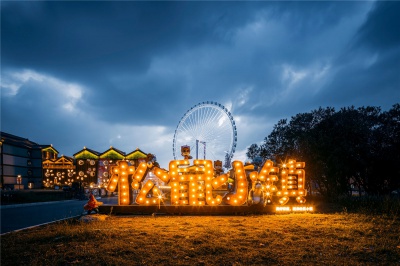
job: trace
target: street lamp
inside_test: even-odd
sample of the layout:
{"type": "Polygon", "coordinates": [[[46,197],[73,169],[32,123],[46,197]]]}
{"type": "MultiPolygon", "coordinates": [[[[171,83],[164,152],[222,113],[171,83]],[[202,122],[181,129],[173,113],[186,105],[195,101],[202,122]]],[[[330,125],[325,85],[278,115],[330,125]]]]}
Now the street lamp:
{"type": "Polygon", "coordinates": [[[18,188],[20,191],[20,186],[22,182],[22,178],[21,175],[17,175],[17,180],[18,188]]]}

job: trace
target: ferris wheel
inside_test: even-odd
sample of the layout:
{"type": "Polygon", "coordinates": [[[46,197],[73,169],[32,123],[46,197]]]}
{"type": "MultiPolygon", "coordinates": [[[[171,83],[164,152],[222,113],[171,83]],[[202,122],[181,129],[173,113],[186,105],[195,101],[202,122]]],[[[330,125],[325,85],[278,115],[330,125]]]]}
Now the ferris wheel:
{"type": "Polygon", "coordinates": [[[216,102],[212,102],[206,101],[198,104],[194,106],[185,113],[179,122],[175,131],[173,142],[173,155],[175,160],[181,157],[181,146],[190,146],[191,156],[196,159],[202,159],[219,160],[223,162],[230,161],[234,154],[236,148],[237,134],[235,122],[230,112],[222,105],[216,102]]]}

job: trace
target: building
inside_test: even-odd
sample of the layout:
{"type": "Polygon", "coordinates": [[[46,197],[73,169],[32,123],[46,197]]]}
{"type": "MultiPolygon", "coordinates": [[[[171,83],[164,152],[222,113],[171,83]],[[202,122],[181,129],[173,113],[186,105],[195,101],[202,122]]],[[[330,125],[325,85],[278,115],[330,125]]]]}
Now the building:
{"type": "Polygon", "coordinates": [[[104,187],[109,180],[111,167],[116,166],[121,159],[127,161],[131,165],[137,167],[141,161],[145,161],[148,155],[138,148],[127,154],[121,150],[111,147],[102,153],[89,149],[85,147],[80,151],[74,154],[73,157],[63,156],[59,157],[59,152],[51,145],[40,145],[27,139],[6,133],[0,131],[0,146],[1,150],[0,161],[0,170],[1,176],[0,187],[4,189],[50,188],[65,186],[71,186],[75,181],[85,186],[104,187]]]}
{"type": "Polygon", "coordinates": [[[59,158],[47,159],[43,161],[43,186],[47,188],[52,187],[56,185],[72,185],[72,182],[74,182],[74,178],[76,174],[74,162],[73,158],[72,158],[63,155],[59,158]]]}
{"type": "Polygon", "coordinates": [[[142,151],[138,148],[134,151],[128,154],[122,151],[111,146],[110,148],[102,153],[89,149],[85,147],[73,155],[76,161],[76,170],[78,174],[77,178],[81,180],[81,182],[85,182],[89,184],[95,184],[101,187],[108,183],[110,175],[109,170],[110,172],[111,167],[116,166],[119,161],[124,160],[128,161],[130,165],[137,167],[140,160],[144,160],[147,158],[147,154],[142,151]]]}
{"type": "Polygon", "coordinates": [[[12,189],[41,188],[43,179],[42,170],[42,166],[43,158],[48,158],[52,157],[56,158],[58,151],[54,149],[51,145],[40,145],[28,139],[23,138],[10,134],[4,132],[0,132],[0,172],[1,176],[0,185],[3,189],[12,189]]]}

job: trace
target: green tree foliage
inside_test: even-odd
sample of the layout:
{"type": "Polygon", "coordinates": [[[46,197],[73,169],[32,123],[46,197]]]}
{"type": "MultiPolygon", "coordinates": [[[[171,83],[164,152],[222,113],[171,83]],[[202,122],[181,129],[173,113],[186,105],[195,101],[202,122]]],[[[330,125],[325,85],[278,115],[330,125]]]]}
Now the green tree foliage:
{"type": "Polygon", "coordinates": [[[251,145],[248,149],[246,153],[247,158],[251,160],[253,160],[257,157],[260,156],[260,150],[261,150],[259,146],[256,144],[251,144],[251,145]]]}
{"type": "Polygon", "coordinates": [[[255,144],[251,145],[248,150],[247,157],[254,156],[259,148],[259,155],[264,159],[270,159],[280,164],[292,158],[298,161],[305,161],[309,189],[313,183],[320,193],[330,198],[351,193],[353,189],[373,195],[385,194],[400,187],[400,171],[398,166],[400,162],[400,104],[396,104],[388,112],[382,112],[379,107],[343,108],[338,111],[330,107],[317,109],[307,113],[296,114],[289,122],[285,119],[280,120],[274,127],[271,133],[264,139],[264,143],[259,147],[255,144]]]}

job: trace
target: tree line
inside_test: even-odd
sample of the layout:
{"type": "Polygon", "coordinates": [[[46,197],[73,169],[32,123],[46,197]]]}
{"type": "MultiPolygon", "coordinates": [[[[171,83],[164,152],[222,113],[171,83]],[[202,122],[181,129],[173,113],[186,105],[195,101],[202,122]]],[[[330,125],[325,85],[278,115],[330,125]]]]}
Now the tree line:
{"type": "Polygon", "coordinates": [[[371,107],[371,106],[356,108],[354,106],[343,108],[337,111],[333,107],[320,108],[307,113],[301,113],[291,117],[290,121],[283,119],[274,125],[272,132],[266,137],[261,145],[253,144],[248,148],[246,155],[255,164],[260,164],[266,159],[270,159],[278,165],[285,162],[289,159],[306,162],[306,172],[308,191],[318,192],[324,196],[333,199],[343,195],[350,195],[356,191],[360,194],[375,195],[384,195],[400,188],[400,104],[395,104],[389,111],[382,111],[380,107],[371,107]]]}

